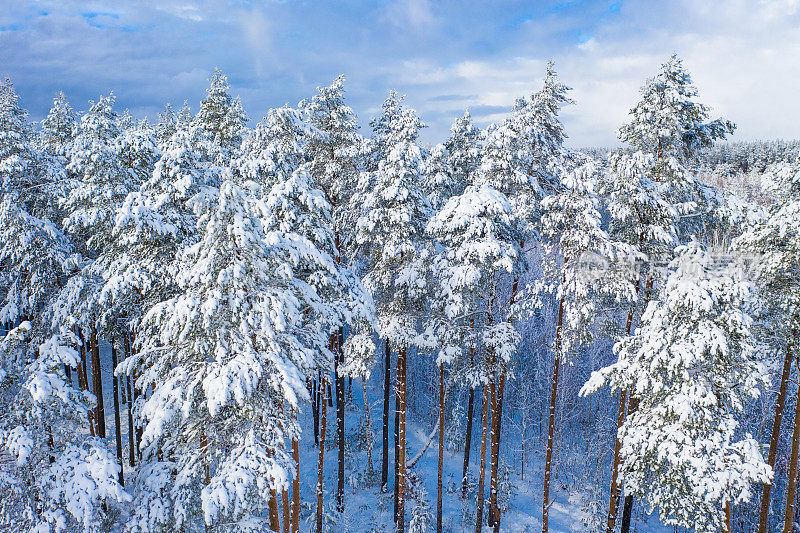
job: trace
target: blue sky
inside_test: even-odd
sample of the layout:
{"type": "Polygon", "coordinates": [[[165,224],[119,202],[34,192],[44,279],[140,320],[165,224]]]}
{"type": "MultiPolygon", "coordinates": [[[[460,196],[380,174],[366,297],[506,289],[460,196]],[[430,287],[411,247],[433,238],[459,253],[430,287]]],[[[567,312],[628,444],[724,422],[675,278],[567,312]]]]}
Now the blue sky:
{"type": "Polygon", "coordinates": [[[75,109],[85,109],[89,100],[113,90],[117,95],[119,109],[129,108],[136,116],[154,116],[168,100],[178,107],[186,99],[195,110],[215,65],[223,69],[252,119],[259,120],[269,107],[296,103],[342,72],[348,76],[348,99],[365,127],[391,88],[404,93],[428,125],[422,138],[429,143],[443,139],[453,119],[467,107],[481,124],[500,119],[518,96],[530,94],[540,86],[546,60],[552,58],[577,103],[563,112],[571,146],[614,145],[615,131],[637,99],[638,88],[673,51],[679,53],[692,73],[703,101],[738,124],[737,139],[797,137],[800,114],[800,0],[658,1],[608,0],[538,1],[464,1],[409,0],[316,2],[292,1],[141,0],[137,1],[3,0],[0,15],[0,74],[10,75],[33,119],[44,116],[56,91],[64,90],[75,109]]]}

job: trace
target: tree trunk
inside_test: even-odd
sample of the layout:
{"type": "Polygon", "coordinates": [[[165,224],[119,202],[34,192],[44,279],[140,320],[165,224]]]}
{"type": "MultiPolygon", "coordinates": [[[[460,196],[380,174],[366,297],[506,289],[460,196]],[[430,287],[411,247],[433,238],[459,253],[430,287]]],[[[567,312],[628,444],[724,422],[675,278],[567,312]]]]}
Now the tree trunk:
{"type": "Polygon", "coordinates": [[[280,532],[280,524],[278,506],[277,496],[277,492],[275,488],[271,488],[270,491],[270,496],[268,504],[269,511],[270,527],[270,531],[278,533],[280,532]]]}
{"type": "MultiPolygon", "coordinates": [[[[615,440],[614,455],[612,467],[612,472],[611,489],[606,533],[614,533],[617,513],[619,505],[620,490],[618,480],[619,470],[621,459],[620,455],[621,447],[621,442],[618,437],[615,440]]],[[[617,427],[617,434],[620,428],[623,424],[625,419],[626,403],[626,391],[620,391],[618,410],[617,427]]]]}
{"type": "Polygon", "coordinates": [[[312,406],[313,428],[315,446],[319,446],[319,395],[320,397],[319,388],[319,382],[317,378],[313,378],[312,381],[312,390],[311,394],[312,406]]]}
{"type": "Polygon", "coordinates": [[[725,505],[725,529],[724,533],[732,533],[732,519],[731,502],[727,501],[725,505]]]}
{"type": "MultiPolygon", "coordinates": [[[[88,381],[86,371],[86,348],[84,338],[81,331],[77,330],[81,345],[79,349],[81,361],[79,362],[77,370],[78,374],[78,382],[80,390],[84,391],[88,389],[88,381]]],[[[91,436],[96,436],[93,420],[93,412],[90,408],[87,413],[87,419],[91,436]]]]}
{"type": "Polygon", "coordinates": [[[555,417],[558,387],[558,382],[561,354],[560,355],[561,343],[561,335],[563,319],[564,305],[564,299],[562,295],[559,306],[558,319],[556,331],[555,348],[555,354],[552,378],[549,412],[548,436],[547,441],[544,479],[542,533],[547,533],[549,529],[548,518],[549,518],[550,496],[549,497],[553,449],[555,426],[555,417]]]}
{"type": "MultiPolygon", "coordinates": [[[[295,469],[295,475],[293,480],[292,501],[292,514],[291,518],[292,524],[292,533],[298,533],[300,532],[299,523],[300,493],[300,473],[299,469],[300,465],[299,442],[296,436],[292,440],[292,452],[295,469]]],[[[297,412],[293,411],[295,422],[297,421],[297,412]]]]}
{"type": "MultiPolygon", "coordinates": [[[[125,386],[127,393],[128,440],[129,448],[129,464],[132,468],[136,465],[135,456],[135,439],[134,434],[135,430],[133,422],[132,409],[133,400],[130,377],[126,375],[125,378],[125,386]]],[[[126,332],[123,345],[126,359],[131,356],[131,348],[129,334],[126,332]]]]}
{"type": "Polygon", "coordinates": [[[399,387],[400,374],[399,365],[399,359],[398,359],[396,371],[395,396],[394,427],[394,513],[394,521],[397,522],[398,511],[399,487],[399,414],[400,410],[399,387]]]}
{"type": "Polygon", "coordinates": [[[317,497],[316,522],[316,533],[323,533],[323,521],[324,513],[323,502],[324,480],[324,463],[325,441],[327,417],[327,400],[324,395],[327,388],[326,380],[323,376],[319,384],[322,395],[320,399],[320,425],[319,448],[318,471],[318,480],[316,489],[317,497]]]}
{"type": "MultiPolygon", "coordinates": [[[[629,533],[632,516],[633,504],[633,494],[626,494],[624,502],[621,529],[621,533],[629,533]]],[[[645,306],[649,301],[652,290],[654,279],[652,275],[648,275],[645,283],[644,300],[645,306]]],[[[628,414],[630,415],[636,412],[639,403],[638,399],[633,395],[633,391],[629,391],[628,395],[629,399],[628,414]]]]}
{"type": "Polygon", "coordinates": [[[97,433],[98,438],[106,438],[105,416],[103,395],[102,372],[100,362],[98,337],[96,328],[93,326],[90,339],[92,359],[93,381],[93,392],[96,396],[95,417],[97,433]]]}
{"type": "Polygon", "coordinates": [[[407,372],[406,348],[404,347],[398,351],[398,384],[399,411],[398,434],[398,489],[397,532],[402,533],[405,531],[404,519],[405,515],[406,467],[406,398],[407,372]]]}
{"type": "Polygon", "coordinates": [[[361,377],[362,387],[362,394],[364,406],[365,426],[365,432],[367,440],[367,446],[366,450],[367,456],[367,475],[372,483],[374,474],[372,458],[373,444],[373,439],[371,425],[370,408],[367,393],[366,375],[361,377]]]}
{"type": "Polygon", "coordinates": [[[118,379],[114,372],[117,366],[118,361],[117,352],[117,348],[112,344],[111,350],[112,360],[112,383],[114,411],[116,448],[118,463],[120,468],[119,475],[119,481],[120,485],[124,486],[123,464],[123,457],[121,435],[121,424],[118,379]]]}
{"type": "MultiPolygon", "coordinates": [[[[470,453],[473,421],[474,415],[474,387],[470,386],[468,396],[467,417],[464,456],[463,472],[462,477],[462,497],[466,499],[468,492],[468,472],[470,453]]],[[[474,356],[475,348],[474,343],[471,342],[469,347],[470,369],[474,362],[474,356]]],[[[474,331],[474,318],[470,317],[470,329],[474,331]]]]}
{"type": "Polygon", "coordinates": [[[499,533],[500,529],[500,510],[498,504],[499,449],[500,444],[503,404],[504,387],[506,378],[504,364],[501,368],[501,373],[497,390],[497,398],[496,415],[493,415],[492,420],[495,438],[492,452],[494,463],[492,467],[490,501],[490,511],[493,521],[494,532],[499,533]]]}
{"type": "Polygon", "coordinates": [[[445,425],[444,421],[445,411],[444,388],[444,375],[443,364],[439,364],[439,414],[440,418],[439,429],[438,471],[437,486],[437,533],[442,533],[442,524],[443,486],[443,467],[444,445],[444,429],[445,425]]]}
{"type": "Polygon", "coordinates": [[[382,442],[383,447],[382,452],[381,479],[381,487],[382,491],[386,491],[388,482],[388,444],[390,405],[391,375],[391,349],[388,339],[384,342],[385,348],[385,364],[384,387],[383,415],[382,442]]]}
{"type": "Polygon", "coordinates": [[[800,382],[799,384],[795,411],[794,426],[792,440],[791,454],[785,513],[785,517],[783,533],[791,533],[793,524],[794,512],[794,503],[797,485],[798,455],[798,449],[800,445],[800,382]]]}
{"type": "MultiPolygon", "coordinates": [[[[775,462],[779,440],[783,412],[793,356],[793,343],[796,342],[798,333],[797,329],[792,329],[790,338],[787,343],[779,391],[776,403],[773,425],[768,454],[767,463],[774,469],[775,462]]],[[[765,483],[763,489],[760,510],[760,516],[758,533],[766,533],[768,528],[771,487],[771,483],[765,483]]]]}
{"type": "Polygon", "coordinates": [[[282,533],[291,533],[291,524],[290,505],[289,500],[288,489],[284,488],[282,492],[282,510],[283,514],[282,533]]]}
{"type": "Polygon", "coordinates": [[[488,426],[489,406],[489,398],[486,386],[484,384],[482,395],[482,435],[481,442],[480,463],[478,477],[478,485],[475,532],[480,533],[482,529],[484,494],[485,469],[488,426]]]}
{"type": "Polygon", "coordinates": [[[334,370],[335,376],[336,408],[337,422],[338,464],[336,500],[337,512],[344,513],[344,505],[345,459],[345,378],[339,375],[338,371],[340,366],[343,363],[342,336],[341,330],[338,335],[334,334],[333,344],[335,351],[335,366],[334,370]]]}
{"type": "Polygon", "coordinates": [[[471,438],[474,414],[474,401],[475,389],[470,385],[468,396],[467,417],[465,443],[462,482],[462,498],[466,498],[468,494],[468,471],[470,456],[471,438]]]}
{"type": "MultiPolygon", "coordinates": [[[[607,523],[607,533],[614,533],[615,525],[619,503],[620,489],[618,479],[619,474],[621,443],[618,437],[615,437],[615,446],[612,467],[609,509],[607,523]]],[[[626,408],[626,395],[625,391],[620,391],[617,424],[617,435],[625,420],[626,408]]],[[[626,336],[630,335],[635,307],[636,306],[632,306],[628,314],[626,324],[626,336]]],[[[639,286],[637,283],[637,292],[639,286]]]]}

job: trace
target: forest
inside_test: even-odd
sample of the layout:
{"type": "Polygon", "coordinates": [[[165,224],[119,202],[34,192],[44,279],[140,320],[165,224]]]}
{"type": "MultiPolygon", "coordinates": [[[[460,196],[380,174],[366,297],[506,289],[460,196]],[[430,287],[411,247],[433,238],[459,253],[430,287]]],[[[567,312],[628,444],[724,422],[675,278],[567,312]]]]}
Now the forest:
{"type": "Polygon", "coordinates": [[[206,96],[195,109],[168,105],[150,121],[115,109],[115,95],[102,96],[77,113],[61,92],[42,122],[31,121],[9,77],[0,87],[0,530],[41,532],[426,532],[431,531],[800,532],[796,501],[800,436],[800,140],[733,142],[734,122],[713,116],[679,57],[673,54],[644,83],[613,148],[569,149],[560,111],[575,102],[550,61],[540,86],[521,96],[498,122],[480,127],[465,110],[441,144],[427,145],[418,137],[425,124],[400,93],[391,90],[365,134],[347,101],[344,75],[295,105],[269,109],[256,124],[219,69],[211,74],[206,96]]]}

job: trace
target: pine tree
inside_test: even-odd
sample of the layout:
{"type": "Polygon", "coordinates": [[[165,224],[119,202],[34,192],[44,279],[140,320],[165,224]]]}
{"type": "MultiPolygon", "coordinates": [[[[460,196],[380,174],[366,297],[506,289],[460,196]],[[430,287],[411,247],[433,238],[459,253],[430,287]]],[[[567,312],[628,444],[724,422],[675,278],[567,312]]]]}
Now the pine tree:
{"type": "Polygon", "coordinates": [[[629,415],[618,434],[622,444],[620,465],[628,490],[644,499],[651,508],[658,508],[660,517],[666,524],[693,528],[703,532],[726,530],[726,505],[749,500],[751,483],[769,481],[772,469],[762,459],[759,443],[748,434],[736,439],[736,414],[741,412],[745,401],[759,394],[759,387],[767,384],[765,367],[757,360],[750,330],[751,319],[741,310],[750,288],[737,267],[719,267],[712,256],[695,241],[676,249],[678,256],[670,264],[671,273],[658,300],[650,303],[635,334],[620,341],[614,348],[619,360],[610,367],[594,373],[582,392],[591,392],[606,384],[617,390],[630,390],[639,400],[638,409],[629,415]]]}
{"type": "Polygon", "coordinates": [[[201,103],[196,118],[197,122],[209,135],[212,141],[209,147],[212,151],[210,157],[221,164],[226,164],[240,147],[248,118],[243,109],[239,98],[231,96],[227,76],[217,67],[209,80],[209,87],[207,91],[207,96],[201,103]]]}
{"type": "MultiPolygon", "coordinates": [[[[356,115],[346,104],[344,98],[344,76],[338,76],[330,86],[317,88],[317,93],[310,101],[302,102],[301,106],[306,110],[308,121],[314,130],[308,137],[308,152],[311,158],[310,172],[316,185],[324,194],[327,201],[332,206],[333,249],[329,251],[343,269],[352,261],[355,249],[354,227],[359,211],[355,194],[359,176],[359,149],[362,143],[357,131],[358,127],[356,115]]],[[[344,381],[347,376],[343,346],[344,338],[344,328],[332,333],[331,343],[336,353],[332,369],[334,373],[337,403],[337,438],[338,442],[337,505],[339,512],[344,512],[345,398],[344,381]]],[[[322,509],[318,507],[318,521],[321,520],[322,509]]]]}
{"type": "MultiPolygon", "coordinates": [[[[473,390],[478,385],[484,386],[484,397],[487,398],[487,385],[495,388],[494,376],[501,373],[497,370],[507,365],[521,339],[509,322],[493,323],[498,294],[497,281],[500,274],[518,275],[520,248],[520,239],[512,207],[508,199],[489,184],[484,183],[479,186],[469,186],[462,195],[451,198],[439,213],[430,220],[426,230],[443,245],[443,250],[435,259],[435,269],[444,306],[445,321],[440,336],[443,347],[436,362],[442,375],[446,364],[455,365],[473,390]],[[484,361],[465,361],[459,356],[461,343],[472,334],[476,319],[485,325],[480,334],[486,348],[484,361]]],[[[481,528],[483,507],[483,471],[479,475],[478,500],[476,529],[481,528]]],[[[440,400],[440,432],[444,426],[444,403],[440,400]]],[[[441,515],[437,513],[437,529],[441,530],[441,515]]],[[[488,413],[483,411],[484,430],[488,413]]],[[[443,442],[440,438],[440,456],[443,452],[443,442]]],[[[441,483],[437,502],[441,503],[441,483]]],[[[444,390],[442,377],[441,394],[444,390]]],[[[482,441],[482,450],[487,446],[482,441]]]]}
{"type": "MultiPolygon", "coordinates": [[[[769,208],[767,216],[733,243],[740,250],[755,254],[760,259],[757,264],[759,282],[765,292],[765,296],[777,310],[778,323],[783,325],[780,332],[785,344],[785,353],[767,459],[769,466],[774,468],[792,361],[796,356],[796,347],[800,341],[798,334],[800,326],[800,302],[797,297],[798,293],[797,273],[800,266],[800,236],[797,231],[797,211],[800,199],[800,159],[792,163],[777,164],[770,168],[764,178],[765,185],[777,194],[779,201],[769,208]]],[[[763,489],[758,530],[766,532],[769,528],[769,514],[771,490],[771,483],[767,482],[763,489]]]]}
{"type": "Polygon", "coordinates": [[[591,340],[591,326],[596,314],[596,297],[605,294],[617,299],[630,301],[636,292],[626,269],[615,266],[630,264],[638,257],[635,250],[623,243],[613,241],[602,228],[598,197],[596,192],[599,170],[592,162],[587,162],[562,176],[560,189],[544,198],[542,206],[541,232],[547,240],[543,278],[533,285],[534,292],[540,295],[553,294],[558,302],[558,315],[553,349],[554,357],[550,402],[543,503],[543,532],[548,531],[549,496],[559,372],[562,363],[570,360],[578,346],[584,345],[591,340]]]}
{"type": "Polygon", "coordinates": [[[365,286],[371,291],[376,302],[379,334],[397,348],[398,434],[396,446],[398,453],[398,481],[397,485],[398,502],[397,525],[398,531],[404,531],[405,473],[406,358],[409,347],[414,345],[418,334],[418,318],[424,310],[424,293],[426,285],[423,262],[426,253],[425,228],[429,208],[422,190],[422,159],[417,140],[420,123],[414,111],[402,107],[399,112],[378,121],[385,130],[385,144],[388,156],[380,161],[375,177],[374,187],[364,200],[364,214],[358,219],[356,240],[367,258],[368,272],[365,278],[365,286]]]}
{"type": "MultiPolygon", "coordinates": [[[[735,125],[724,119],[709,120],[710,107],[696,101],[698,92],[678,55],[673,55],[661,67],[659,74],[647,81],[640,91],[641,99],[630,112],[631,121],[619,128],[617,135],[621,141],[630,145],[632,153],[629,158],[622,156],[617,162],[618,168],[627,167],[623,172],[644,174],[644,179],[656,184],[654,193],[668,199],[679,218],[673,220],[678,239],[682,242],[702,229],[705,217],[700,214],[713,211],[703,208],[704,198],[698,190],[702,188],[689,171],[689,166],[694,163],[702,150],[733,132],[735,125]]],[[[629,532],[633,501],[631,496],[626,495],[622,520],[622,533],[629,532]]],[[[651,208],[662,211],[645,224],[654,224],[658,233],[666,227],[662,207],[655,204],[651,208]]],[[[662,234],[659,238],[647,240],[648,236],[644,235],[646,242],[635,246],[656,246],[656,250],[641,249],[645,253],[658,252],[658,247],[663,245],[667,236],[662,234]]],[[[652,286],[656,280],[647,273],[641,282],[645,287],[643,297],[647,298],[647,285],[652,286]]],[[[647,258],[653,262],[669,260],[669,255],[647,258]]],[[[630,413],[636,410],[636,401],[632,399],[629,408],[630,413]]]]}

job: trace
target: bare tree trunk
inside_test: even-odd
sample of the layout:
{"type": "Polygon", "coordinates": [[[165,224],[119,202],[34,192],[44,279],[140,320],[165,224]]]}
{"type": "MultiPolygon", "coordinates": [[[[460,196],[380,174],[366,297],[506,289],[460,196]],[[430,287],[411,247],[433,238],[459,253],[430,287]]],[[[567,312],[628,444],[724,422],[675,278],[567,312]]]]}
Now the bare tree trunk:
{"type": "Polygon", "coordinates": [[[336,408],[337,422],[338,464],[336,500],[337,510],[340,514],[344,512],[344,505],[345,457],[345,379],[338,372],[340,366],[343,362],[342,337],[342,331],[340,327],[338,334],[334,333],[332,341],[335,351],[334,356],[335,366],[334,370],[335,376],[336,408]]]}
{"type": "Polygon", "coordinates": [[[394,515],[394,521],[397,522],[398,510],[399,492],[399,415],[400,410],[399,387],[400,373],[398,360],[396,372],[395,395],[394,429],[394,515]]]}
{"type": "Polygon", "coordinates": [[[318,480],[316,489],[317,497],[316,522],[316,529],[317,533],[323,533],[323,520],[324,512],[323,503],[324,481],[324,463],[325,441],[327,417],[327,400],[325,397],[325,391],[328,390],[325,376],[320,380],[320,389],[322,393],[320,400],[320,427],[319,448],[318,471],[318,480]]]}
{"type": "MultiPolygon", "coordinates": [[[[130,380],[130,377],[126,375],[124,378],[124,386],[126,390],[127,398],[128,437],[129,453],[129,466],[133,467],[136,465],[135,456],[135,446],[134,433],[135,431],[133,422],[132,409],[133,399],[130,380]]],[[[123,347],[125,360],[131,356],[131,347],[129,334],[126,328],[126,330],[123,338],[123,347]]]]}
{"type": "Polygon", "coordinates": [[[391,349],[388,339],[384,341],[385,353],[384,397],[383,404],[382,451],[381,480],[381,487],[382,491],[386,491],[388,482],[388,444],[390,404],[391,376],[391,349]]]}
{"type": "Polygon", "coordinates": [[[270,491],[270,496],[268,504],[269,511],[270,527],[270,531],[278,533],[280,532],[280,524],[278,506],[277,496],[277,492],[275,488],[271,488],[270,491]]]}
{"type": "Polygon", "coordinates": [[[547,441],[544,479],[543,506],[542,533],[547,533],[549,529],[549,516],[550,498],[549,494],[552,465],[553,448],[555,427],[555,416],[558,387],[558,382],[561,354],[560,355],[561,346],[561,337],[564,307],[564,299],[562,295],[559,305],[558,319],[556,331],[555,348],[555,354],[552,378],[549,414],[548,436],[547,441]]]}
{"type": "MultiPolygon", "coordinates": [[[[621,461],[620,453],[621,449],[621,442],[617,436],[615,440],[614,456],[612,465],[610,498],[607,525],[607,533],[614,533],[615,525],[619,504],[620,490],[618,478],[619,474],[619,468],[621,461]]],[[[626,413],[626,395],[625,391],[620,391],[617,424],[617,435],[624,422],[626,413]]],[[[632,306],[628,314],[626,324],[626,336],[630,335],[635,307],[632,306]]]]}
{"type": "Polygon", "coordinates": [[[732,533],[732,519],[731,502],[727,501],[725,505],[725,529],[724,533],[732,533]]]}
{"type": "Polygon", "coordinates": [[[439,364],[439,418],[440,416],[439,431],[438,470],[437,487],[437,533],[442,533],[442,522],[443,518],[442,514],[443,496],[443,466],[444,444],[444,429],[445,425],[444,421],[445,411],[444,388],[444,373],[443,364],[439,364]]]}
{"type": "Polygon", "coordinates": [[[106,438],[105,416],[103,395],[102,372],[100,362],[98,337],[96,328],[93,326],[90,339],[92,358],[93,382],[93,391],[96,397],[95,418],[98,438],[106,438]]]}
{"type": "MultiPolygon", "coordinates": [[[[77,370],[78,374],[78,382],[80,390],[84,391],[88,389],[88,380],[86,372],[86,346],[82,331],[76,328],[80,341],[80,355],[81,361],[79,362],[77,370]]],[[[96,433],[93,420],[93,412],[90,408],[87,413],[87,419],[91,436],[96,436],[96,433]]]]}
{"type": "MultiPolygon", "coordinates": [[[[791,364],[793,357],[793,345],[797,340],[798,333],[796,329],[792,329],[790,338],[787,343],[779,391],[776,402],[774,419],[768,454],[767,463],[774,468],[780,434],[780,430],[791,368],[791,364]]],[[[765,483],[763,489],[760,510],[760,516],[758,533],[766,533],[768,528],[771,487],[771,483],[765,483]]]]}
{"type": "Polygon", "coordinates": [[[788,483],[783,533],[791,533],[793,529],[794,507],[794,503],[797,485],[798,455],[798,449],[800,446],[800,387],[799,385],[796,405],[792,441],[790,465],[788,483]]]}
{"type": "Polygon", "coordinates": [[[478,476],[478,490],[477,497],[476,520],[475,532],[480,533],[482,529],[484,494],[485,468],[486,462],[486,454],[488,427],[489,405],[489,395],[486,387],[484,384],[482,396],[482,436],[481,441],[480,464],[478,476]]]}
{"type": "Polygon", "coordinates": [[[118,364],[117,349],[112,343],[111,351],[112,357],[112,383],[115,425],[115,433],[117,458],[120,469],[118,478],[120,485],[124,486],[123,463],[123,457],[121,435],[121,424],[118,379],[114,372],[118,364]]]}
{"type": "Polygon", "coordinates": [[[284,488],[282,492],[282,510],[283,514],[282,531],[284,533],[291,533],[291,519],[289,497],[287,488],[284,488]]]}
{"type": "MultiPolygon", "coordinates": [[[[292,514],[291,518],[292,524],[292,533],[300,533],[299,522],[300,494],[300,465],[299,442],[296,436],[292,440],[292,452],[295,469],[295,475],[293,479],[292,502],[292,514]]],[[[293,411],[295,422],[297,421],[297,412],[293,411]]]]}
{"type": "Polygon", "coordinates": [[[499,463],[499,453],[503,406],[504,387],[506,378],[504,365],[501,372],[497,393],[496,423],[493,415],[492,421],[496,437],[493,443],[493,455],[494,463],[492,469],[490,500],[490,512],[493,517],[493,525],[495,533],[499,533],[500,529],[500,519],[501,515],[498,503],[498,485],[499,463]]]}
{"type": "Polygon", "coordinates": [[[316,378],[312,378],[312,390],[311,394],[312,404],[313,429],[315,445],[319,446],[319,398],[320,394],[319,389],[319,380],[316,378]]]}
{"type": "MultiPolygon", "coordinates": [[[[466,499],[468,492],[468,473],[472,433],[472,429],[474,414],[474,387],[470,386],[468,394],[467,419],[465,440],[464,459],[462,479],[462,497],[466,499]]],[[[475,348],[474,343],[470,343],[469,351],[470,363],[470,368],[473,365],[475,348]]],[[[474,318],[470,317],[470,328],[474,333],[474,318]]]]}
{"type": "MultiPolygon", "coordinates": [[[[629,533],[632,516],[633,504],[633,494],[626,494],[624,502],[621,529],[621,533],[629,533]]],[[[645,306],[649,301],[652,290],[654,279],[652,275],[648,275],[645,283],[644,300],[645,306]]],[[[639,400],[633,395],[633,391],[629,391],[628,396],[629,398],[628,415],[635,413],[638,408],[639,400]]]]}
{"type": "Polygon", "coordinates": [[[398,489],[397,532],[402,533],[406,530],[404,521],[405,512],[406,468],[406,396],[407,374],[406,348],[404,347],[398,351],[398,384],[399,412],[398,435],[398,489]]]}
{"type": "Polygon", "coordinates": [[[373,439],[371,425],[370,408],[367,393],[366,375],[361,377],[362,387],[362,394],[364,406],[365,420],[365,432],[367,440],[367,446],[366,450],[367,456],[367,476],[372,480],[374,474],[372,457],[373,445],[373,439]]]}

